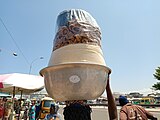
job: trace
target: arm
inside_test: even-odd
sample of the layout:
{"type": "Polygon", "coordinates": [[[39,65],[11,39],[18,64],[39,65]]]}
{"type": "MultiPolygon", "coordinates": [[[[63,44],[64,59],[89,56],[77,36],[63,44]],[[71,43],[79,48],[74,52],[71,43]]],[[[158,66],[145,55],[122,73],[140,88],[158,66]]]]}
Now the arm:
{"type": "Polygon", "coordinates": [[[117,109],[114,98],[111,91],[109,81],[110,83],[109,77],[109,73],[108,76],[106,90],[108,101],[108,109],[110,120],[118,120],[117,109]]]}
{"type": "Polygon", "coordinates": [[[149,112],[145,110],[146,112],[147,118],[151,119],[152,120],[157,120],[157,118],[153,116],[154,115],[149,112]]]}

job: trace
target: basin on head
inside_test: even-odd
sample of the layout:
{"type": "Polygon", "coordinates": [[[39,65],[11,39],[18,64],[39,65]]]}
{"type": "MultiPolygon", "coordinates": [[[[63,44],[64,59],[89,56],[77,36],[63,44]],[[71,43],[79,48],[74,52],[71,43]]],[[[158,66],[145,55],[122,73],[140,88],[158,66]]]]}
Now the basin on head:
{"type": "Polygon", "coordinates": [[[74,63],[72,64],[64,64],[53,66],[47,67],[41,70],[40,73],[44,78],[45,80],[45,86],[48,93],[51,97],[58,101],[81,100],[89,100],[99,98],[97,97],[101,96],[105,89],[107,82],[108,73],[110,72],[110,69],[104,66],[95,64],[94,64],[74,63]]]}

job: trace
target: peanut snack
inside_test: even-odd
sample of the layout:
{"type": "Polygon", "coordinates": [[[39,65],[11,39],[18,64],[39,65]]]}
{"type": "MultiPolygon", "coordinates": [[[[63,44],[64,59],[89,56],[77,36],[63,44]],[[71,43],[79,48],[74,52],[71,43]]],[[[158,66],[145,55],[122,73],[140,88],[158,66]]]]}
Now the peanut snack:
{"type": "Polygon", "coordinates": [[[68,25],[64,26],[61,26],[58,31],[56,35],[54,40],[54,44],[53,51],[61,47],[71,44],[76,44],[80,43],[87,44],[97,45],[101,47],[101,33],[98,27],[95,27],[88,23],[82,22],[78,22],[75,18],[75,20],[70,21],[69,20],[68,25]]]}

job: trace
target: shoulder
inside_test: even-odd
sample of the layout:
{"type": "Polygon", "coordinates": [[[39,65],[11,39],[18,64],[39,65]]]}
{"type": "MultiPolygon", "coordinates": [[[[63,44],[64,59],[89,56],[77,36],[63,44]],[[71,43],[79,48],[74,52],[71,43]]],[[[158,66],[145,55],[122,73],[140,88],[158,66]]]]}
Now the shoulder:
{"type": "Polygon", "coordinates": [[[123,106],[120,110],[119,116],[120,120],[127,120],[127,110],[126,106],[123,106]]]}
{"type": "Polygon", "coordinates": [[[137,109],[142,111],[146,111],[142,106],[138,105],[133,105],[135,109],[137,109]]]}
{"type": "Polygon", "coordinates": [[[122,107],[120,111],[121,114],[126,113],[124,114],[128,114],[134,111],[135,109],[134,105],[130,103],[128,103],[122,107]]]}
{"type": "Polygon", "coordinates": [[[122,106],[121,110],[126,110],[131,107],[132,107],[132,104],[130,103],[125,104],[127,105],[122,106]]]}

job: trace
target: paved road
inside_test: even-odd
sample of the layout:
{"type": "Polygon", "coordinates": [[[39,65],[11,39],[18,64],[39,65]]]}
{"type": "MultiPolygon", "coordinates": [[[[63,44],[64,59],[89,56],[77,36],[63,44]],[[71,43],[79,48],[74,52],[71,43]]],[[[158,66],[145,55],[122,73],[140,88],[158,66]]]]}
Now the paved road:
{"type": "MultiPolygon", "coordinates": [[[[92,120],[109,120],[108,112],[107,107],[93,107],[92,110],[92,115],[91,113],[92,117],[92,120]]],[[[160,120],[160,113],[160,108],[156,109],[157,110],[153,109],[146,109],[150,111],[152,110],[152,112],[150,113],[154,114],[157,118],[159,118],[158,120],[160,120]]],[[[63,107],[64,106],[60,107],[59,112],[63,117],[63,107]]],[[[118,107],[118,111],[119,113],[119,109],[118,107]]],[[[64,118],[62,119],[64,120],[64,118]]]]}

